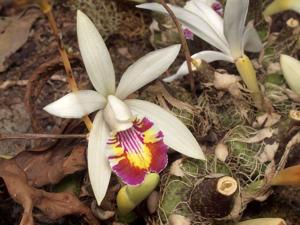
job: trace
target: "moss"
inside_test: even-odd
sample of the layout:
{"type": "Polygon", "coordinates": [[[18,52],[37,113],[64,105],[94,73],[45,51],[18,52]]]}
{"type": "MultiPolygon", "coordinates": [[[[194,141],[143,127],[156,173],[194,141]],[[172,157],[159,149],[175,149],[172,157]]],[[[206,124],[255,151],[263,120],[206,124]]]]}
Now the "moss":
{"type": "Polygon", "coordinates": [[[76,195],[79,195],[80,191],[80,185],[81,177],[77,174],[73,174],[66,177],[57,184],[52,187],[52,191],[55,192],[68,192],[72,193],[76,195]]]}
{"type": "Polygon", "coordinates": [[[201,169],[205,167],[205,162],[200,160],[190,159],[186,160],[184,160],[184,162],[182,166],[182,168],[184,171],[184,172],[193,176],[197,176],[199,172],[199,169],[201,169]]]}
{"type": "Polygon", "coordinates": [[[244,123],[244,119],[237,109],[235,107],[231,106],[227,107],[229,108],[222,107],[218,113],[218,117],[220,121],[222,128],[224,128],[227,130],[231,129],[232,127],[236,127],[237,125],[242,124],[244,123]]]}
{"type": "Polygon", "coordinates": [[[265,82],[272,83],[272,84],[281,85],[285,83],[285,80],[282,74],[280,73],[274,73],[272,74],[268,74],[266,77],[265,82]]]}
{"type": "Polygon", "coordinates": [[[259,36],[261,40],[263,40],[267,37],[268,33],[269,32],[265,29],[261,30],[259,30],[257,31],[259,36]]]}
{"type": "Polygon", "coordinates": [[[189,196],[191,189],[190,185],[189,185],[182,180],[177,178],[178,177],[171,177],[169,182],[166,184],[160,205],[160,207],[159,214],[162,221],[166,222],[168,217],[172,214],[178,214],[183,216],[190,217],[192,212],[189,209],[187,204],[189,197],[189,196]]]}
{"type": "Polygon", "coordinates": [[[275,111],[284,117],[282,118],[288,118],[289,111],[293,109],[300,109],[300,103],[295,102],[291,101],[285,92],[286,85],[279,85],[269,82],[267,82],[264,84],[265,88],[265,94],[272,103],[274,108],[277,110],[275,111]]]}
{"type": "Polygon", "coordinates": [[[246,192],[255,194],[258,191],[265,185],[265,181],[263,180],[260,180],[256,181],[248,185],[244,190],[246,192]]]}
{"type": "Polygon", "coordinates": [[[143,37],[147,33],[147,29],[144,22],[144,18],[142,13],[136,8],[131,6],[124,2],[123,3],[116,0],[68,0],[64,2],[64,5],[75,11],[75,10],[79,9],[89,16],[99,31],[102,37],[106,39],[111,36],[117,34],[122,36],[128,39],[134,39],[143,37]]]}
{"type": "Polygon", "coordinates": [[[228,159],[228,163],[232,171],[239,180],[243,188],[254,182],[263,178],[264,173],[266,168],[266,164],[262,163],[257,159],[256,155],[259,151],[262,145],[262,142],[254,143],[246,143],[246,140],[250,137],[255,135],[256,131],[254,128],[245,126],[238,126],[231,131],[231,133],[225,141],[229,148],[230,154],[228,159]]]}

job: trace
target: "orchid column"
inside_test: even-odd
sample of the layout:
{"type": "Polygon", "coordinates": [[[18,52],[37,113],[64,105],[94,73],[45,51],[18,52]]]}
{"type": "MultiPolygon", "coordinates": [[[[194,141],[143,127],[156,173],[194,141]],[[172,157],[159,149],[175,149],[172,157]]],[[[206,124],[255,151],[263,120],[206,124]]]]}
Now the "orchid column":
{"type": "MultiPolygon", "coordinates": [[[[192,58],[196,61],[200,59],[204,60],[209,63],[214,61],[221,60],[227,61],[235,64],[244,82],[251,93],[253,99],[255,104],[259,109],[263,108],[263,97],[260,91],[258,84],[255,70],[249,58],[244,54],[244,50],[254,52],[259,52],[262,48],[262,44],[257,33],[252,24],[250,24],[246,27],[244,27],[249,4],[249,0],[227,0],[227,1],[224,13],[224,19],[213,9],[213,5],[208,5],[206,0],[192,0],[187,2],[185,8],[169,5],[172,10],[185,28],[187,28],[197,36],[221,51],[202,51],[193,55],[192,58]]],[[[147,3],[136,6],[139,8],[147,9],[168,14],[159,3],[147,3]]],[[[186,62],[182,64],[177,73],[166,79],[163,81],[170,82],[188,74],[186,62]]]]}

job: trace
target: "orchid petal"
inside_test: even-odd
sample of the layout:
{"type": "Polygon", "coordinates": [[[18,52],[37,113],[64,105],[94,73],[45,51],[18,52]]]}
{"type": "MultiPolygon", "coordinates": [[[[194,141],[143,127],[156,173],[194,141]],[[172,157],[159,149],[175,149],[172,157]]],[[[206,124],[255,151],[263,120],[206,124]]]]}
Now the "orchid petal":
{"type": "MultiPolygon", "coordinates": [[[[233,62],[233,58],[230,56],[223,54],[225,53],[214,51],[203,51],[190,56],[194,59],[199,59],[203,60],[208,63],[215,61],[219,61],[220,60],[224,61],[233,62]]],[[[166,82],[171,82],[184,76],[188,74],[189,73],[186,61],[179,67],[179,68],[176,73],[176,74],[170,76],[164,79],[162,80],[166,82]]]]}
{"type": "Polygon", "coordinates": [[[243,38],[243,48],[245,51],[254,52],[259,52],[262,50],[263,46],[263,45],[257,32],[253,25],[253,23],[248,23],[248,24],[244,33],[243,38]]]}
{"type": "Polygon", "coordinates": [[[242,42],[243,35],[246,18],[248,9],[249,1],[250,0],[227,0],[225,8],[224,21],[224,30],[225,36],[227,39],[231,51],[232,57],[237,58],[243,55],[242,42]]]}
{"type": "Polygon", "coordinates": [[[205,160],[205,157],[198,143],[192,133],[188,129],[180,120],[170,113],[166,111],[160,107],[152,103],[141,100],[131,99],[125,101],[133,112],[141,116],[148,118],[163,132],[165,144],[177,151],[183,154],[193,158],[205,160]]]}
{"type": "Polygon", "coordinates": [[[115,74],[112,62],[107,48],[104,41],[95,26],[92,22],[85,14],[78,10],[77,13],[77,32],[80,51],[87,71],[89,77],[95,89],[104,96],[115,93],[115,74]]]}
{"type": "Polygon", "coordinates": [[[111,169],[108,162],[106,154],[106,143],[108,139],[109,135],[109,131],[103,119],[102,111],[99,111],[95,117],[91,131],[89,137],[87,157],[89,177],[94,194],[99,206],[106,194],[110,179],[111,173],[111,169]]]}
{"type": "Polygon", "coordinates": [[[208,24],[213,28],[217,35],[226,43],[228,41],[225,41],[226,39],[224,35],[224,31],[223,18],[214,10],[212,8],[207,2],[203,2],[198,0],[192,0],[188,2],[187,2],[185,7],[184,8],[194,13],[198,16],[202,18],[208,24]]]}
{"type": "MultiPolygon", "coordinates": [[[[211,26],[211,24],[207,22],[202,18],[194,13],[188,10],[176,6],[168,5],[173,12],[183,25],[193,32],[196,35],[208,43],[222,51],[226,53],[229,53],[228,44],[226,40],[225,39],[221,39],[215,31],[211,26]]],[[[143,4],[137,5],[136,7],[144,9],[146,9],[163,13],[168,15],[167,11],[164,8],[161,4],[155,3],[145,3],[143,4]]]]}
{"type": "Polygon", "coordinates": [[[300,61],[299,61],[296,59],[287,55],[281,55],[280,61],[284,77],[287,83],[292,90],[298,94],[300,94],[300,61]]]}
{"type": "MultiPolygon", "coordinates": [[[[217,0],[197,0],[200,1],[208,5],[212,5],[214,3],[219,1],[217,0]]],[[[190,0],[192,1],[194,0],[190,0]]]]}
{"type": "Polygon", "coordinates": [[[102,95],[95,91],[89,90],[79,90],[81,91],[72,92],[53,102],[43,108],[44,110],[53,115],[64,118],[80,118],[104,107],[106,103],[106,99],[102,95]]]}
{"type": "Polygon", "coordinates": [[[180,50],[181,45],[178,44],[165,48],[151,52],[141,58],[128,68],[122,77],[116,92],[116,96],[117,96],[121,99],[125,98],[130,94],[159,77],[162,73],[166,71],[173,62],[177,56],[180,50]]]}

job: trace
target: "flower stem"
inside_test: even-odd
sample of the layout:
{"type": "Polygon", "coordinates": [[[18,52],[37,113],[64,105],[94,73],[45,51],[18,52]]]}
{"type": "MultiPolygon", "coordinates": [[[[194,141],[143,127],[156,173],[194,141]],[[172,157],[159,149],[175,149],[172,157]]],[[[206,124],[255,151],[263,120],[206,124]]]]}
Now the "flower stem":
{"type": "MultiPolygon", "coordinates": [[[[70,89],[74,92],[78,91],[78,87],[75,79],[73,73],[71,65],[66,50],[65,50],[63,42],[60,36],[54,16],[52,12],[52,8],[48,1],[49,0],[36,0],[36,1],[39,5],[42,11],[47,17],[52,31],[58,44],[59,53],[60,53],[65,70],[67,75],[67,79],[70,89]]],[[[92,123],[89,117],[85,115],[82,119],[84,122],[88,130],[90,131],[92,127],[92,123]]]]}
{"type": "Polygon", "coordinates": [[[160,0],[160,1],[162,5],[166,10],[169,14],[175,24],[180,36],[180,38],[185,55],[187,63],[188,70],[189,72],[189,79],[192,92],[195,93],[195,84],[192,67],[192,60],[188,45],[184,35],[183,31],[179,22],[174,13],[166,3],[164,0],[160,0]]]}
{"type": "Polygon", "coordinates": [[[12,139],[31,139],[29,140],[36,139],[61,139],[78,138],[87,138],[87,135],[85,134],[44,134],[26,133],[0,133],[0,142],[1,140],[12,139]]]}
{"type": "Polygon", "coordinates": [[[251,93],[251,96],[254,102],[256,107],[259,109],[263,109],[263,105],[264,101],[263,102],[263,97],[259,88],[256,75],[256,72],[249,58],[245,55],[241,56],[243,57],[238,58],[235,62],[236,67],[244,82],[251,93]]]}
{"type": "Polygon", "coordinates": [[[122,187],[118,193],[117,196],[117,201],[118,211],[119,215],[124,216],[128,214],[139,204],[150,195],[150,194],[156,187],[159,181],[159,174],[155,173],[151,173],[146,175],[144,182],[138,186],[131,186],[127,185],[122,187]]]}

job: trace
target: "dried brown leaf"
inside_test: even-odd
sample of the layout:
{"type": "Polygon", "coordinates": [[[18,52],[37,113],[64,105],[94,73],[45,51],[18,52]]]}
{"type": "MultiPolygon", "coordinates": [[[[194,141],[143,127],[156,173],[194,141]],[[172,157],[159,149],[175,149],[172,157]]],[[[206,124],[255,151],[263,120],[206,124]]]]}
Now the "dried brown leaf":
{"type": "Polygon", "coordinates": [[[258,159],[263,163],[274,160],[274,157],[278,149],[279,145],[279,143],[277,142],[275,142],[271,144],[267,144],[264,148],[263,152],[259,155],[258,159]]]}
{"type": "Polygon", "coordinates": [[[91,205],[91,209],[93,213],[98,219],[103,220],[107,220],[113,217],[114,217],[115,213],[115,211],[105,210],[104,210],[97,205],[96,201],[93,201],[91,205]]]}
{"type": "Polygon", "coordinates": [[[191,223],[190,219],[181,215],[176,214],[172,214],[168,219],[169,221],[169,225],[190,225],[191,223]]]}
{"type": "Polygon", "coordinates": [[[35,207],[41,210],[43,214],[51,219],[57,219],[66,215],[75,214],[83,215],[89,224],[95,225],[99,224],[97,220],[93,215],[89,208],[82,203],[80,201],[76,196],[70,193],[50,193],[40,189],[37,189],[36,187],[59,182],[63,177],[67,175],[83,169],[86,167],[85,160],[85,147],[81,146],[77,146],[74,148],[59,148],[37,153],[35,152],[23,152],[13,159],[9,160],[4,160],[0,162],[0,177],[2,177],[5,183],[10,196],[17,202],[23,206],[24,210],[20,225],[34,225],[32,211],[34,207],[35,207]]]}
{"type": "Polygon", "coordinates": [[[33,152],[24,152],[20,154],[14,158],[17,165],[26,172],[27,179],[30,184],[36,187],[40,187],[49,184],[56,184],[63,178],[67,175],[71,174],[75,172],[80,171],[86,168],[85,153],[85,147],[80,145],[70,149],[61,147],[53,149],[43,152],[39,153],[33,152]]]}
{"type": "Polygon", "coordinates": [[[228,147],[224,144],[222,143],[218,143],[215,149],[215,155],[217,159],[223,162],[225,162],[227,157],[228,157],[229,151],[228,152],[228,147]]]}
{"type": "Polygon", "coordinates": [[[281,117],[282,116],[276,113],[266,113],[257,117],[255,122],[253,123],[253,127],[259,128],[264,127],[270,127],[277,123],[280,119],[281,117]]]}
{"type": "Polygon", "coordinates": [[[257,143],[267,138],[269,138],[273,136],[273,134],[278,130],[269,128],[265,128],[263,129],[262,129],[256,132],[257,133],[253,136],[243,140],[243,142],[248,143],[257,143]]]}
{"type": "Polygon", "coordinates": [[[300,101],[300,95],[287,88],[284,89],[285,95],[286,93],[288,97],[293,101],[297,103],[299,103],[300,101]]]}
{"type": "Polygon", "coordinates": [[[179,159],[175,161],[174,161],[171,166],[170,169],[170,174],[173,175],[180,177],[183,177],[184,176],[184,172],[181,167],[182,165],[182,163],[183,159],[179,159]]]}
{"type": "Polygon", "coordinates": [[[158,207],[159,203],[159,201],[160,197],[158,192],[157,191],[153,191],[149,196],[147,199],[147,208],[150,214],[151,214],[155,213],[158,207]]]}
{"type": "Polygon", "coordinates": [[[280,63],[276,62],[277,63],[270,63],[267,68],[267,74],[272,74],[277,73],[281,71],[280,63]]]}
{"type": "Polygon", "coordinates": [[[31,27],[35,21],[42,13],[37,9],[29,9],[23,13],[19,16],[11,18],[5,18],[6,23],[2,21],[0,29],[1,32],[0,37],[0,72],[5,71],[9,65],[6,61],[9,57],[19,49],[27,42],[31,27]]]}
{"type": "MultiPolygon", "coordinates": [[[[172,106],[180,110],[184,110],[192,114],[193,114],[195,109],[194,108],[193,106],[186,102],[181,101],[174,97],[169,93],[161,82],[157,82],[156,84],[149,87],[149,90],[154,93],[157,97],[161,96],[162,97],[172,106]]],[[[166,107],[163,107],[167,110],[168,109],[167,105],[166,107]]]]}
{"type": "Polygon", "coordinates": [[[219,90],[227,91],[228,92],[234,97],[238,99],[240,99],[242,98],[242,94],[239,87],[239,81],[242,80],[238,77],[234,75],[227,74],[223,74],[216,72],[214,74],[214,79],[213,83],[215,88],[219,90]]]}

